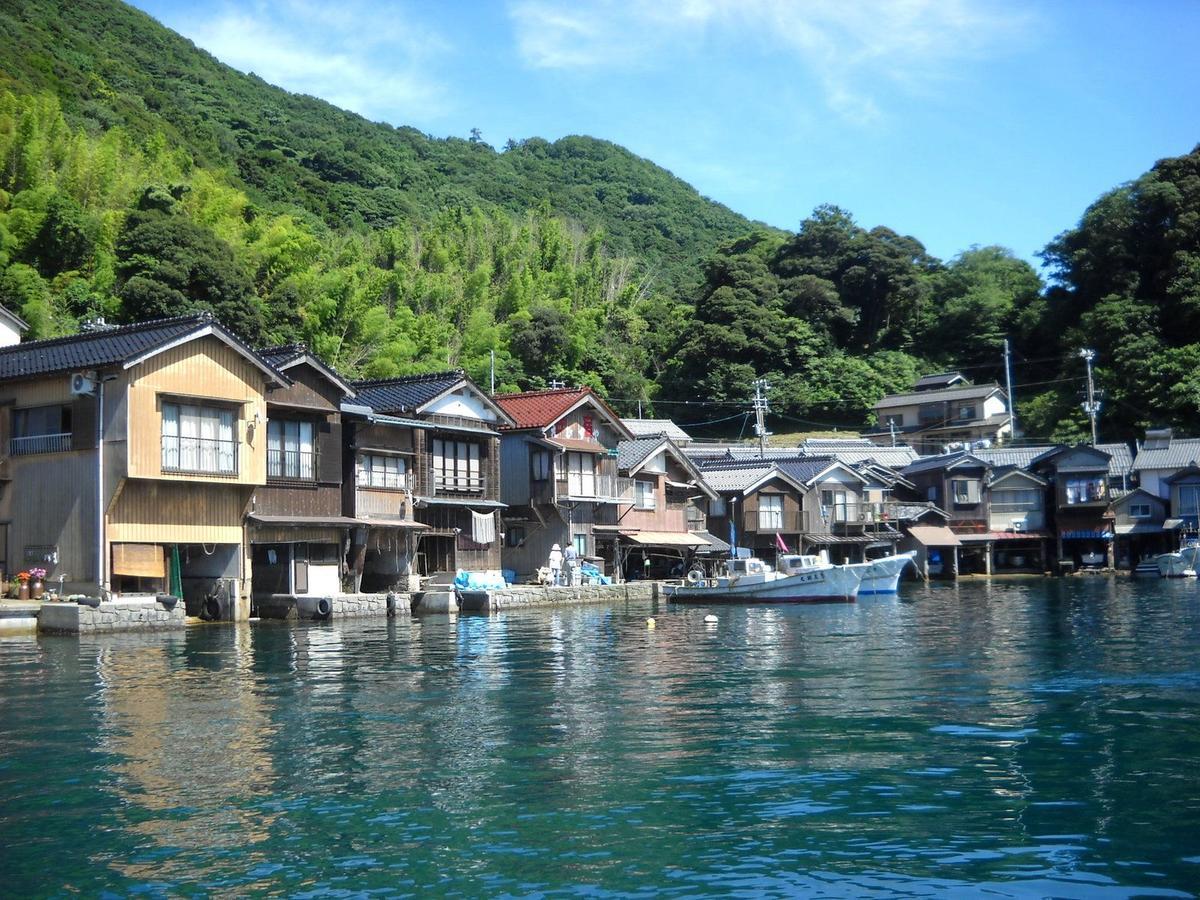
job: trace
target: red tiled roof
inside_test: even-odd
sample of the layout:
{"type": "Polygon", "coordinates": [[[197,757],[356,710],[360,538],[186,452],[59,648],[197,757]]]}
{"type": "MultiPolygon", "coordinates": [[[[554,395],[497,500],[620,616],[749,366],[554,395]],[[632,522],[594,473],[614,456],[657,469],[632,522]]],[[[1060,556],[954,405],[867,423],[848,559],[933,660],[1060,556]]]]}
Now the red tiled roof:
{"type": "Polygon", "coordinates": [[[516,426],[502,426],[501,430],[516,430],[548,427],[556,422],[582,399],[589,396],[611,418],[618,429],[624,429],[617,414],[589,387],[552,389],[494,396],[494,401],[516,422],[516,426]]]}

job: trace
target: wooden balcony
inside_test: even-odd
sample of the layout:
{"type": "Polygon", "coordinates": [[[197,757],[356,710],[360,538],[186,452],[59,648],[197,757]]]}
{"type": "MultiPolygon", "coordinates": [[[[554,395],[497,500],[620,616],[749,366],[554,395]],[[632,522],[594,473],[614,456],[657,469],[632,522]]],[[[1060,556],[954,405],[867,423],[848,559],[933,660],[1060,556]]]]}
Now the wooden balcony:
{"type": "Polygon", "coordinates": [[[401,490],[384,490],[359,487],[355,493],[355,517],[385,519],[408,519],[412,517],[407,494],[401,490]]]}

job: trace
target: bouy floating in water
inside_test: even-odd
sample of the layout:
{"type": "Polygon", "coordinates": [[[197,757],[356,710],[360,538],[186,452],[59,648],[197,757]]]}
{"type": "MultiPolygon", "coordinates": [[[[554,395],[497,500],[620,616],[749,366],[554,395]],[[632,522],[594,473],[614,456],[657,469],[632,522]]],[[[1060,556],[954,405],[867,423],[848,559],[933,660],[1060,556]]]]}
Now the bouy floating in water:
{"type": "Polygon", "coordinates": [[[715,624],[719,621],[717,615],[709,614],[705,616],[703,621],[708,624],[715,624]]]}
{"type": "Polygon", "coordinates": [[[651,617],[646,620],[647,627],[651,629],[655,628],[656,624],[655,618],[651,617]]]}

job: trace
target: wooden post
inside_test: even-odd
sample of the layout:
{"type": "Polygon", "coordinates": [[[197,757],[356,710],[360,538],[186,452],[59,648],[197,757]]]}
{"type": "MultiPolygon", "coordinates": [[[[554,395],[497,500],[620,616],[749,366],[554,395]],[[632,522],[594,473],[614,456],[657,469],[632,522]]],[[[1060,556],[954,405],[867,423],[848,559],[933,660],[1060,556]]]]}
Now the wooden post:
{"type": "Polygon", "coordinates": [[[990,577],[993,573],[993,555],[994,543],[989,541],[985,543],[985,575],[990,577]]]}

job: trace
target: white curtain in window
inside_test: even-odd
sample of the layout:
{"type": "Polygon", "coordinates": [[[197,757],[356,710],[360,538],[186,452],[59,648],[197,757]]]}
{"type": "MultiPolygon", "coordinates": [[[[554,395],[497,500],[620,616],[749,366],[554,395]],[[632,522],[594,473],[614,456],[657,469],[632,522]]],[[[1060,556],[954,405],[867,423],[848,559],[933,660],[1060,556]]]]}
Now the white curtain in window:
{"type": "Polygon", "coordinates": [[[299,422],[298,428],[299,469],[298,476],[303,479],[311,479],[315,478],[314,466],[315,460],[313,426],[312,422],[299,422]]]}
{"type": "Polygon", "coordinates": [[[225,473],[234,473],[236,469],[234,426],[234,411],[224,409],[217,411],[218,423],[217,433],[218,447],[218,471],[225,473]]]}
{"type": "Polygon", "coordinates": [[[180,429],[179,414],[179,407],[175,404],[163,404],[162,437],[162,465],[164,469],[180,469],[179,442],[180,429]]]}

